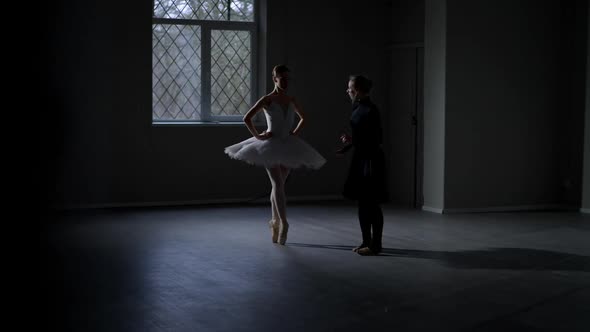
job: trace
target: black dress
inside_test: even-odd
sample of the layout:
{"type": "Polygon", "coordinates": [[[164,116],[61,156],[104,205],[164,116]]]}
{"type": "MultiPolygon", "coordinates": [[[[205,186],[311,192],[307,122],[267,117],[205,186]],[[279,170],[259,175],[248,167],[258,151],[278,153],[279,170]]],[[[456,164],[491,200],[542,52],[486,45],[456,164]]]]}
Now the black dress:
{"type": "Polygon", "coordinates": [[[387,201],[387,195],[385,171],[385,160],[382,148],[382,130],[379,112],[377,108],[371,101],[369,96],[357,101],[353,105],[353,110],[350,121],[352,132],[352,142],[353,154],[347,179],[344,186],[343,195],[347,198],[355,200],[368,200],[376,202],[383,202],[387,201]]]}

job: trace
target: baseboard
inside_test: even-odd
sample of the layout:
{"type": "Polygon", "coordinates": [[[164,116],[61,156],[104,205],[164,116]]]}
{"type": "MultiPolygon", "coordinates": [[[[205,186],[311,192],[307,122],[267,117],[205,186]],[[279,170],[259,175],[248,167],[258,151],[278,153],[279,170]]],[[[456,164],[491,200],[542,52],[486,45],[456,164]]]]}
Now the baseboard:
{"type": "MultiPolygon", "coordinates": [[[[199,200],[173,201],[134,202],[124,203],[108,203],[90,204],[68,205],[61,207],[54,207],[55,210],[75,210],[94,209],[117,208],[151,207],[194,206],[228,204],[248,204],[269,203],[269,197],[265,197],[263,198],[248,199],[246,198],[219,199],[199,200]]],[[[287,197],[288,202],[310,202],[333,201],[337,201],[345,199],[340,195],[313,195],[311,196],[299,196],[287,197]]]]}
{"type": "Polygon", "coordinates": [[[506,212],[529,211],[545,211],[549,210],[570,211],[576,211],[578,208],[574,206],[558,204],[544,204],[542,205],[533,205],[511,206],[481,207],[483,208],[455,208],[443,209],[442,213],[446,214],[465,213],[475,213],[498,212],[506,212]]]}
{"type": "Polygon", "coordinates": [[[584,208],[580,208],[580,211],[581,213],[590,214],[590,209],[584,208]]]}
{"type": "Polygon", "coordinates": [[[443,209],[437,208],[426,206],[422,206],[422,210],[424,211],[436,213],[441,214],[443,213],[443,209]]]}

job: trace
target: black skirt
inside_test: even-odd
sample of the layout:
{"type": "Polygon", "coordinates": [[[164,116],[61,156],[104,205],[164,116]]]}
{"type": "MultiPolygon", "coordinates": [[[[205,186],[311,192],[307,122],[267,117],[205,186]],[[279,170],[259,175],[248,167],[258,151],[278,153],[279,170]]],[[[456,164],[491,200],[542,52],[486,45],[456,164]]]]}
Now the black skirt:
{"type": "Polygon", "coordinates": [[[384,153],[381,149],[377,149],[368,153],[354,149],[353,155],[347,179],[344,186],[343,193],[344,197],[355,200],[368,200],[380,202],[384,202],[388,201],[386,178],[384,153]]]}

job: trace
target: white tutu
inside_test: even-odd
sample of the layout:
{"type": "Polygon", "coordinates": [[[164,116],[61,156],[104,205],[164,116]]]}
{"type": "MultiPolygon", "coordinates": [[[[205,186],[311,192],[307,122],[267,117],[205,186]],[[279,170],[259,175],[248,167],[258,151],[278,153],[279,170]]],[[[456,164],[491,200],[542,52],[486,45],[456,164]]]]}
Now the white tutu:
{"type": "Polygon", "coordinates": [[[225,148],[225,153],[235,159],[259,166],[270,167],[280,164],[289,168],[305,167],[315,169],[319,169],[326,161],[316,150],[307,143],[298,137],[292,135],[283,139],[272,137],[266,140],[259,140],[253,137],[241,142],[225,148]]]}
{"type": "Polygon", "coordinates": [[[250,164],[266,167],[270,167],[280,165],[290,168],[294,168],[305,167],[313,169],[318,169],[323,166],[326,161],[317,151],[302,139],[290,133],[293,123],[294,115],[291,102],[285,110],[278,103],[271,103],[268,109],[264,109],[268,127],[267,131],[273,134],[271,138],[264,140],[260,140],[254,137],[248,139],[225,148],[224,152],[234,159],[240,160],[250,164]]]}

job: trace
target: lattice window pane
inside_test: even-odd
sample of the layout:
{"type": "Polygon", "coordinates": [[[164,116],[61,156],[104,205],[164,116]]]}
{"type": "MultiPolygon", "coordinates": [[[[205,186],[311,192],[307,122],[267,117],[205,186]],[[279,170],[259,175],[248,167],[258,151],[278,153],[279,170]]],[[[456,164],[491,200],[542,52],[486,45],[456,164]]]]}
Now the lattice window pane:
{"type": "Polygon", "coordinates": [[[179,19],[212,20],[217,20],[222,21],[228,19],[228,0],[154,0],[154,17],[158,18],[179,19]]]}
{"type": "Polygon", "coordinates": [[[254,22],[254,0],[159,0],[155,0],[153,15],[156,18],[179,19],[213,20],[224,21],[235,21],[254,22]]]}
{"type": "Polygon", "coordinates": [[[152,100],[153,120],[201,120],[201,88],[200,27],[187,25],[153,24],[153,51],[152,100]]]}
{"type": "Polygon", "coordinates": [[[254,21],[254,0],[232,0],[230,6],[230,21],[246,21],[250,22],[254,21]]]}
{"type": "Polygon", "coordinates": [[[211,111],[212,115],[243,115],[249,110],[251,98],[251,37],[249,31],[211,30],[211,111]]]}

